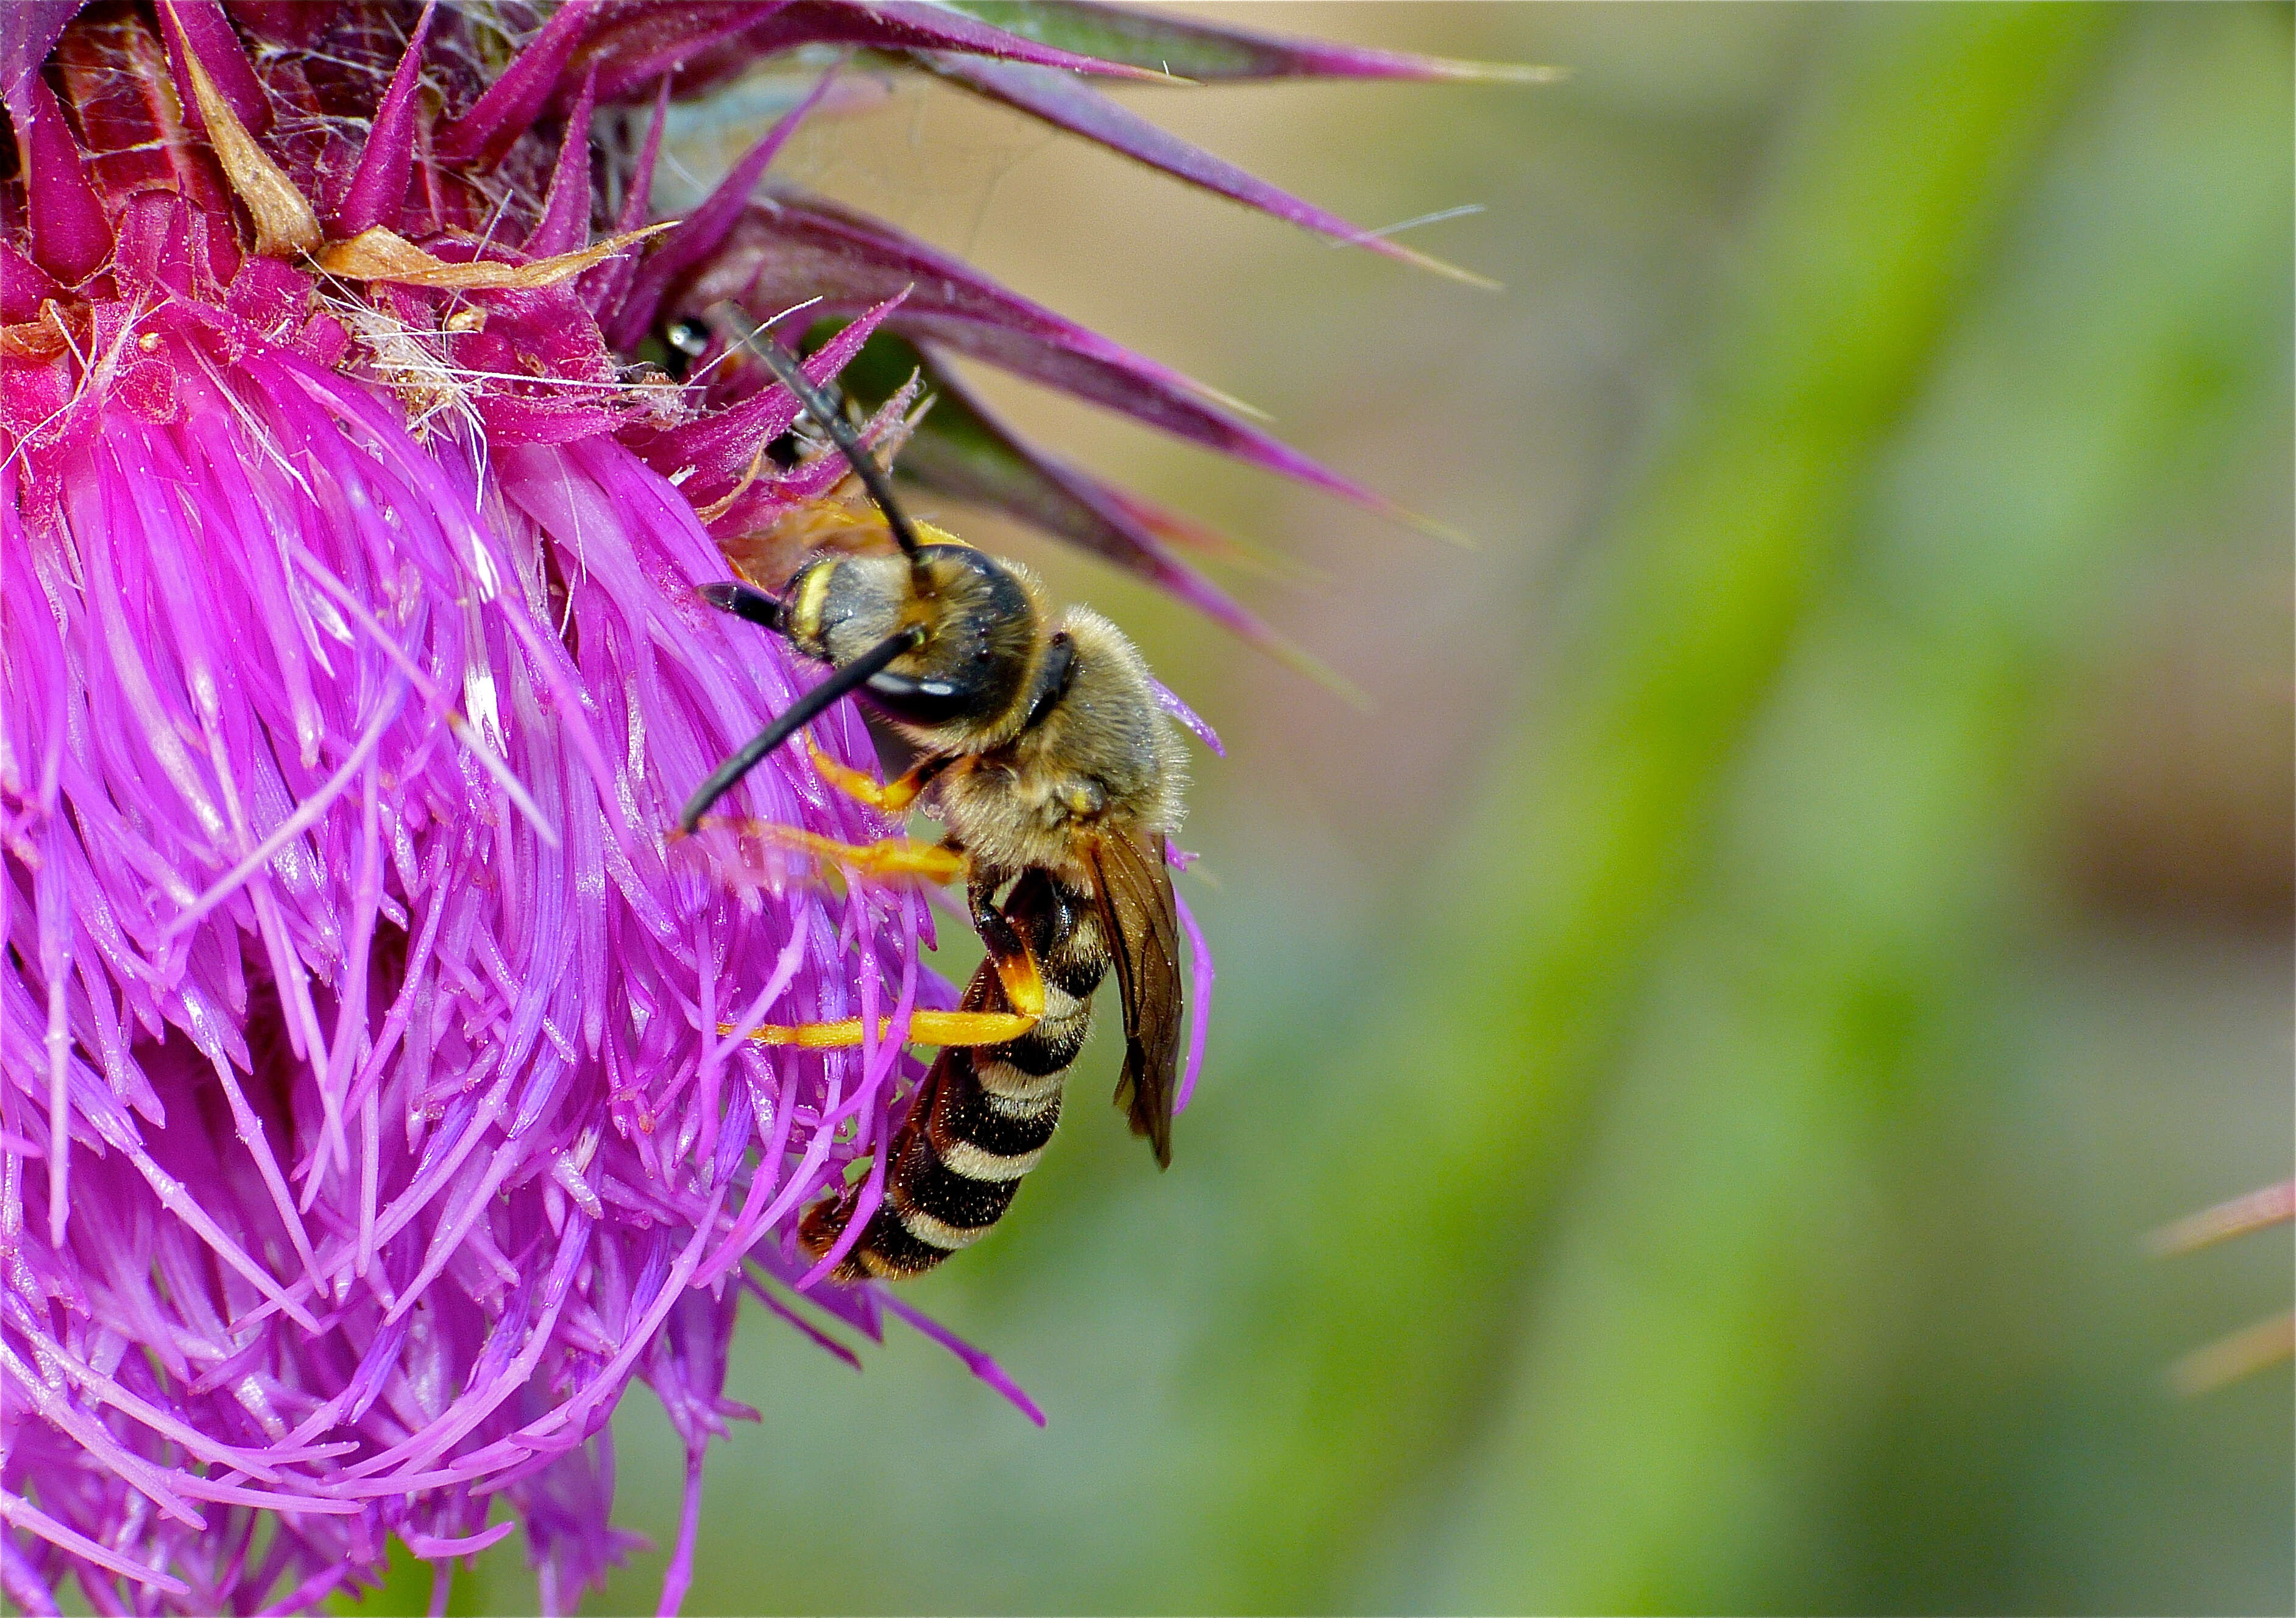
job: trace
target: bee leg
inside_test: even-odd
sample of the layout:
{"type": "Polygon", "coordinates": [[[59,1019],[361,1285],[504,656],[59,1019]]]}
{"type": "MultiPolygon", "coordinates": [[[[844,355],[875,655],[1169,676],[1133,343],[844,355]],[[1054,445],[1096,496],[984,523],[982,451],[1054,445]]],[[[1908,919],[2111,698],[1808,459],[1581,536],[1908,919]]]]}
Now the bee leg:
{"type": "Polygon", "coordinates": [[[1045,1014],[1046,990],[1040,967],[1028,942],[1003,913],[991,908],[976,915],[976,923],[1006,1001],[1010,1014],[983,1014],[991,1016],[1021,1016],[1031,1028],[1045,1014]]]}
{"type": "Polygon", "coordinates": [[[1043,1016],[1046,1001],[1041,969],[1027,940],[993,900],[998,874],[968,866],[968,905],[973,922],[994,966],[1008,1007],[1014,1013],[1027,1016],[1032,1024],[1043,1016]]]}
{"type": "MultiPolygon", "coordinates": [[[[975,916],[1007,1008],[1004,1010],[921,1010],[912,1013],[906,1042],[916,1045],[978,1047],[1005,1044],[1030,1031],[1045,1014],[1046,994],[1041,970],[1027,941],[1003,914],[983,898],[976,901],[975,916]]],[[[855,1018],[829,1023],[761,1026],[747,1036],[755,1044],[815,1049],[849,1047],[862,1043],[863,1022],[855,1018]]],[[[719,1034],[729,1037],[736,1031],[732,1024],[720,1024],[719,1034]]],[[[880,1019],[880,1037],[889,1030],[890,1019],[880,1019]]]]}
{"type": "Polygon", "coordinates": [[[860,846],[841,842],[798,828],[766,821],[716,819],[704,822],[811,854],[822,861],[871,876],[914,875],[934,883],[947,883],[968,874],[969,861],[963,852],[942,844],[916,842],[901,837],[860,846]]]}
{"type": "Polygon", "coordinates": [[[897,814],[906,811],[936,775],[950,761],[946,758],[923,759],[898,778],[881,784],[864,772],[849,768],[827,757],[808,737],[807,743],[817,773],[831,785],[862,802],[884,812],[897,814]]]}
{"type": "MultiPolygon", "coordinates": [[[[1035,1015],[1013,1013],[918,1010],[911,1014],[907,1042],[914,1045],[975,1047],[1004,1044],[1029,1031],[1039,1019],[1035,1015]]],[[[759,1026],[746,1036],[755,1045],[809,1049],[849,1048],[862,1044],[862,1020],[854,1018],[825,1023],[759,1026]]],[[[737,1031],[734,1024],[720,1023],[720,1036],[731,1036],[737,1031]]],[[[880,1038],[890,1029],[890,1019],[880,1018],[880,1038]]]]}

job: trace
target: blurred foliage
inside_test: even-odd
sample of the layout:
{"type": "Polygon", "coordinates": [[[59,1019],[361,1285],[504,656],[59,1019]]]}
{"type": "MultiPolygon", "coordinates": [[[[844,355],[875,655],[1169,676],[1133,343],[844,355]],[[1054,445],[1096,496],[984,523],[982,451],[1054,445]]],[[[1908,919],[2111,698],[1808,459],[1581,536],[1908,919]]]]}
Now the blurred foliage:
{"type": "MultiPolygon", "coordinates": [[[[749,1323],[728,1391],[765,1417],[714,1453],[691,1611],[2286,1611],[2296,1561],[2288,1374],[2180,1403],[2161,1381],[2177,1354],[2288,1303],[2287,1232],[2164,1265],[2142,1253],[2148,1228],[2289,1171],[2291,11],[2283,7],[1282,7],[1265,25],[1575,70],[1553,88],[1307,87],[1142,95],[1159,119],[1367,222],[1482,201],[1426,245],[1512,283],[1496,301],[1286,237],[1084,154],[1020,146],[947,185],[929,154],[995,124],[936,90],[808,136],[809,178],[964,251],[1022,289],[1275,409],[1292,439],[1484,541],[1454,552],[988,384],[1032,432],[1322,572],[1321,590],[1247,578],[1238,588],[1381,702],[1368,721],[1106,572],[1048,558],[1054,583],[1114,612],[1232,744],[1200,773],[1195,900],[1221,954],[1212,1065],[1163,1178],[1093,1100],[1111,1048],[1087,1051],[1060,1142],[995,1238],[909,1294],[1000,1356],[1052,1416],[1039,1434],[922,1341],[896,1337],[856,1376],[762,1316],[749,1323]]],[[[683,1460],[642,1395],[622,1415],[624,1521],[668,1543],[683,1460]]],[[[522,1610],[532,1587],[510,1545],[457,1583],[455,1611],[522,1610]]],[[[650,1606],[660,1555],[638,1557],[593,1609],[650,1606]]]]}

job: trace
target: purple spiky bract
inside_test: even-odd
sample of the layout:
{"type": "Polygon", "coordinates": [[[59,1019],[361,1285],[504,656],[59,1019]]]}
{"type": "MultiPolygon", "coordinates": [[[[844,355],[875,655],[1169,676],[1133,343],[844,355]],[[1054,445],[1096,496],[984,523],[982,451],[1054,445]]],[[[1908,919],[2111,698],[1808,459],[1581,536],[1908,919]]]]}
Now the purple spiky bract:
{"type": "MultiPolygon", "coordinates": [[[[728,1343],[744,1293],[842,1357],[889,1312],[933,1336],[1036,1420],[1043,1417],[988,1356],[873,1287],[835,1287],[790,1241],[797,1214],[889,1139],[920,1070],[899,1039],[911,1012],[954,999],[918,957],[931,929],[915,891],[801,880],[727,830],[670,837],[684,796],[802,682],[775,639],[707,608],[694,592],[843,476],[831,456],[784,467],[761,453],[799,414],[758,367],[713,363],[685,387],[630,354],[663,319],[728,299],[760,319],[804,299],[847,323],[805,362],[824,381],[880,339],[983,358],[1352,497],[1371,499],[1235,419],[1202,390],[872,222],[756,185],[801,105],[678,232],[562,274],[545,262],[643,222],[665,103],[802,45],[865,48],[987,89],[1201,183],[1240,181],[1038,75],[1230,64],[1204,77],[1445,77],[1444,65],[1117,12],[1135,59],[1093,62],[944,8],[886,0],[673,5],[585,0],[539,11],[249,0],[22,0],[0,38],[14,168],[0,169],[0,1588],[26,1610],[296,1612],[380,1578],[391,1540],[442,1567],[522,1528],[545,1611],[564,1610],[619,1557],[608,1419],[633,1379],[656,1390],[690,1455],[687,1499],[662,1598],[673,1609],[688,1580],[704,1450],[743,1409],[723,1396],[728,1343]],[[324,274],[309,242],[257,256],[248,158],[226,160],[234,123],[337,245],[379,226],[442,267],[429,281],[324,274]],[[756,1026],[850,1018],[868,1035],[849,1051],[762,1050],[756,1026]],[[652,103],[644,140],[593,151],[593,108],[652,103]],[[534,285],[455,285],[452,267],[540,261],[534,285]]],[[[1185,522],[1022,443],[982,415],[949,379],[973,460],[939,446],[944,477],[1257,633],[1259,626],[1163,546],[1185,522]]],[[[793,748],[760,766],[729,808],[851,842],[892,828],[824,785],[793,748]]],[[[849,704],[811,733],[849,768],[873,757],[849,704]]],[[[865,431],[889,443],[916,427],[914,385],[882,401],[865,431]]],[[[1332,222],[1269,191],[1246,199],[1321,229],[1332,222]]]]}

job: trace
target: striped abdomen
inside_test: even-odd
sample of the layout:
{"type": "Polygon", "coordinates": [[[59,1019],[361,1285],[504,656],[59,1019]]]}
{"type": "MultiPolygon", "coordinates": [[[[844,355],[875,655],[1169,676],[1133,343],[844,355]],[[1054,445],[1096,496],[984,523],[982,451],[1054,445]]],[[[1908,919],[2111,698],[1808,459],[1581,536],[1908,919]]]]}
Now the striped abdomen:
{"type": "MultiPolygon", "coordinates": [[[[1108,951],[1093,899],[1061,886],[1045,871],[1032,869],[1018,880],[1002,911],[1037,956],[1046,989],[1046,1014],[1028,1034],[1002,1046],[943,1048],[891,1147],[884,1199],[833,1275],[842,1281],[918,1275],[987,1234],[1009,1206],[1021,1177],[1033,1168],[1058,1123],[1063,1074],[1080,1051],[1090,1025],[1090,999],[1109,966],[1108,951]]],[[[857,1186],[810,1209],[800,1225],[800,1242],[809,1256],[820,1258],[846,1229],[859,1193],[857,1186]]],[[[993,962],[983,962],[962,1001],[968,1010],[1003,1008],[1002,991],[993,962]]]]}

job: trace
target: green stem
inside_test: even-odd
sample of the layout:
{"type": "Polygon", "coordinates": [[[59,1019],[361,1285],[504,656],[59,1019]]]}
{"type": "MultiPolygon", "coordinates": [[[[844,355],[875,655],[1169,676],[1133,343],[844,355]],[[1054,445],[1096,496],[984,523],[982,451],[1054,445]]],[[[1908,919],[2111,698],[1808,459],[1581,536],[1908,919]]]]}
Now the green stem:
{"type": "Polygon", "coordinates": [[[1489,1278],[1519,1287],[1666,925],[1708,857],[1709,820],[1821,581],[1841,558],[1872,475],[2111,16],[2086,7],[1862,7],[1840,16],[1800,115],[1784,136],[1725,303],[1693,422],[1603,538],[1581,613],[1554,678],[1485,791],[1412,976],[1381,1022],[1392,1028],[1338,1064],[1326,1119],[1300,1146],[1321,1164],[1267,1285],[1269,1334],[1316,1343],[1288,1436],[1243,1488],[1262,1542],[1300,1547],[1298,1562],[1259,1561],[1241,1602],[1292,1606],[1337,1597],[1344,1567],[1310,1558],[1372,1531],[1365,1511],[1426,1488],[1430,1472],[1461,1444],[1500,1366],[1515,1299],[1489,1278]]]}

